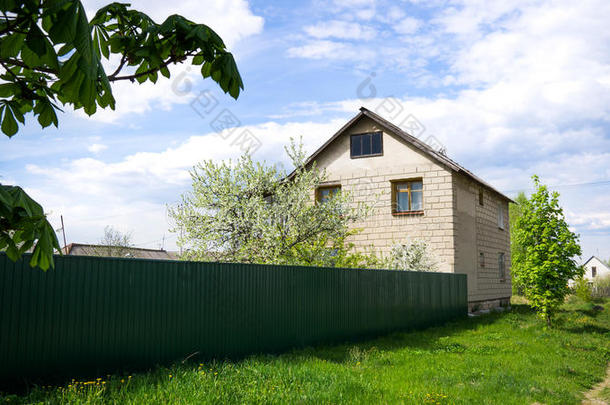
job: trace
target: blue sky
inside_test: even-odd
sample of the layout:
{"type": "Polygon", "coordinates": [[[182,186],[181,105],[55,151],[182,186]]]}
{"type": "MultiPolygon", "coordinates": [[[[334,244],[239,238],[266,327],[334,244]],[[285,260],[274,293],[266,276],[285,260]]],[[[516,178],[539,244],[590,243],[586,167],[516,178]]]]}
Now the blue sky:
{"type": "MultiPolygon", "coordinates": [[[[0,182],[22,184],[49,211],[51,220],[59,229],[59,214],[65,217],[68,242],[98,242],[107,224],[132,235],[137,246],[175,248],[175,235],[170,232],[165,209],[189,189],[188,169],[200,160],[237,158],[242,152],[234,140],[245,131],[261,142],[253,158],[284,163],[283,147],[291,137],[301,136],[311,152],[364,105],[398,124],[408,117],[415,117],[426,129],[420,136],[424,141],[431,135],[447,148],[448,155],[511,196],[530,187],[533,173],[559,192],[570,224],[581,236],[584,254],[610,258],[610,29],[610,4],[606,1],[394,1],[361,0],[284,2],[231,0],[167,2],[156,0],[131,3],[160,22],[168,15],[178,13],[213,27],[224,39],[236,58],[246,87],[238,102],[219,91],[213,82],[204,80],[184,65],[174,67],[172,79],[144,85],[122,83],[116,87],[117,109],[87,117],[81,112],[67,111],[60,116],[60,129],[40,129],[32,119],[13,139],[0,138],[0,182]],[[236,132],[217,134],[210,124],[225,108],[240,125],[236,132]]],[[[90,14],[105,2],[84,1],[90,14]]]]}

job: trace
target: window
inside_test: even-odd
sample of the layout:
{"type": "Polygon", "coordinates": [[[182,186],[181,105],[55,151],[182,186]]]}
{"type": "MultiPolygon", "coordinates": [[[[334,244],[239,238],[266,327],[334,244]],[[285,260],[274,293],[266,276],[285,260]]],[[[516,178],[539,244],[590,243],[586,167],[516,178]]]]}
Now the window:
{"type": "Polygon", "coordinates": [[[498,227],[503,230],[504,228],[504,211],[502,203],[499,203],[498,206],[498,227]]]}
{"type": "Polygon", "coordinates": [[[505,273],[505,254],[501,252],[498,255],[498,261],[499,275],[500,281],[505,281],[506,274],[505,273]]]}
{"type": "Polygon", "coordinates": [[[479,205],[483,206],[484,204],[484,195],[483,190],[479,190],[479,205]]]}
{"type": "Polygon", "coordinates": [[[597,270],[595,266],[593,266],[592,269],[592,278],[596,277],[597,273],[597,270]]]}
{"type": "Polygon", "coordinates": [[[374,133],[368,133],[355,135],[351,135],[350,140],[351,156],[352,158],[372,156],[378,156],[383,154],[382,139],[382,132],[376,132],[374,133]]]}
{"type": "Polygon", "coordinates": [[[417,180],[392,182],[392,192],[393,196],[392,211],[393,214],[404,214],[423,213],[423,184],[421,179],[415,179],[417,180]]]}
{"type": "Polygon", "coordinates": [[[484,268],[485,266],[485,259],[484,252],[480,252],[479,257],[479,264],[481,268],[484,268]]]}
{"type": "Polygon", "coordinates": [[[341,188],[342,187],[338,185],[334,185],[332,186],[325,186],[319,187],[316,191],[316,200],[321,203],[323,203],[327,201],[335,195],[340,192],[341,188]]]}

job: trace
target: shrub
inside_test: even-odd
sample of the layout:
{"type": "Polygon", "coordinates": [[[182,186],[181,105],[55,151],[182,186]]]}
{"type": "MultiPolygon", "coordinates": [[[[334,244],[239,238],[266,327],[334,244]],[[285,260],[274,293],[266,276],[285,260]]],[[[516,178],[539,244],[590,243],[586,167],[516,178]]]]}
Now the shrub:
{"type": "Polygon", "coordinates": [[[589,302],[592,300],[592,289],[591,285],[588,280],[583,277],[578,277],[574,282],[572,289],[574,295],[575,295],[584,301],[589,302]]]}
{"type": "Polygon", "coordinates": [[[389,255],[385,261],[385,267],[389,269],[412,271],[426,271],[424,272],[436,271],[436,264],[429,251],[427,243],[421,240],[413,240],[403,244],[397,244],[393,246],[389,255]]]}

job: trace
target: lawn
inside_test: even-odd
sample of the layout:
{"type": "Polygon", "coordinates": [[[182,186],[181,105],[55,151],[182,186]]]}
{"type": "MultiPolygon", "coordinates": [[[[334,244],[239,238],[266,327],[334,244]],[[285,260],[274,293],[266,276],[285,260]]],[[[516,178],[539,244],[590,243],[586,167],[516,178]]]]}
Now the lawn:
{"type": "Polygon", "coordinates": [[[526,404],[536,402],[548,404],[577,404],[583,399],[583,393],[602,380],[610,358],[610,300],[592,304],[572,299],[565,304],[553,329],[545,329],[544,324],[524,305],[514,305],[512,312],[492,314],[463,320],[417,332],[397,333],[370,341],[297,350],[280,356],[255,356],[239,361],[181,364],[167,368],[161,367],[145,373],[117,375],[90,381],[77,381],[60,386],[34,387],[24,395],[4,394],[0,399],[8,403],[102,403],[316,403],[401,403],[470,404],[474,403],[505,404],[526,404]],[[604,306],[604,310],[594,309],[594,305],[604,306]]]}

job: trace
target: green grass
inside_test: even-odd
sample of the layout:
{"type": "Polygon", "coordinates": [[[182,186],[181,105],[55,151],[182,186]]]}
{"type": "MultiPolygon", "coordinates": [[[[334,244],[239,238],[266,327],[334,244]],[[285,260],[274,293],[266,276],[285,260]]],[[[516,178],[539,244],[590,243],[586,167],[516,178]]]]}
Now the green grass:
{"type": "Polygon", "coordinates": [[[57,387],[36,387],[23,395],[3,395],[0,399],[8,403],[220,403],[362,403],[519,404],[537,402],[549,404],[577,404],[583,397],[583,393],[602,380],[610,357],[610,300],[587,303],[576,300],[568,301],[556,321],[556,326],[550,330],[523,305],[514,306],[511,312],[473,318],[418,332],[400,333],[361,343],[319,347],[296,351],[278,356],[253,356],[241,361],[178,365],[138,374],[114,376],[87,383],[77,382],[57,387]],[[593,305],[604,305],[603,311],[593,309],[593,305]]]}
{"type": "Polygon", "coordinates": [[[610,402],[610,387],[605,387],[605,388],[601,390],[599,397],[601,399],[605,400],[606,402],[610,402]]]}

